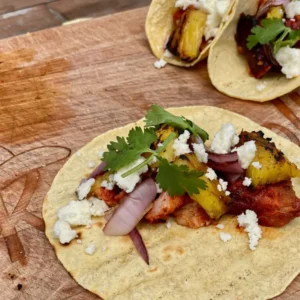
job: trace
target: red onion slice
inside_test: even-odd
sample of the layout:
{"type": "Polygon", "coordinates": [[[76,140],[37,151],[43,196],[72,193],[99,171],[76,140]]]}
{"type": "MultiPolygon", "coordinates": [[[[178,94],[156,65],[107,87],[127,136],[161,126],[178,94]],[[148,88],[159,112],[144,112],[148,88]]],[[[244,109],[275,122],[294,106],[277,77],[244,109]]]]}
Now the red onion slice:
{"type": "Polygon", "coordinates": [[[233,162],[229,163],[219,163],[209,160],[208,161],[208,166],[216,171],[224,172],[225,173],[229,173],[242,174],[244,171],[241,166],[240,162],[238,161],[233,162]]]}
{"type": "Polygon", "coordinates": [[[290,3],[291,0],[268,0],[260,6],[256,15],[256,18],[259,18],[264,16],[269,10],[271,6],[277,6],[286,4],[290,3]]]}
{"type": "Polygon", "coordinates": [[[269,42],[268,44],[264,44],[263,47],[264,52],[266,55],[268,59],[274,66],[279,67],[280,67],[280,66],[275,57],[274,58],[273,48],[271,44],[269,42]]]}
{"type": "Polygon", "coordinates": [[[144,261],[149,265],[149,257],[147,249],[141,235],[137,229],[138,228],[134,228],[129,234],[130,237],[136,249],[139,253],[144,261]]]}
{"type": "Polygon", "coordinates": [[[243,174],[229,173],[223,173],[219,176],[228,182],[230,184],[231,184],[235,182],[239,179],[242,178],[243,174]]]}
{"type": "Polygon", "coordinates": [[[103,230],[106,235],[113,236],[120,236],[129,234],[133,230],[144,215],[147,208],[155,198],[157,193],[156,185],[153,179],[149,178],[136,187],[134,191],[125,197],[124,201],[120,204],[106,224],[103,230]]]}
{"type": "Polygon", "coordinates": [[[97,176],[101,175],[105,172],[104,170],[107,164],[104,160],[103,162],[100,163],[87,178],[82,179],[80,183],[81,184],[92,178],[95,179],[96,179],[97,176]]]}
{"type": "Polygon", "coordinates": [[[214,161],[212,162],[221,163],[225,163],[234,162],[238,160],[238,156],[237,152],[233,152],[226,154],[215,154],[217,153],[208,152],[208,159],[214,161]]]}

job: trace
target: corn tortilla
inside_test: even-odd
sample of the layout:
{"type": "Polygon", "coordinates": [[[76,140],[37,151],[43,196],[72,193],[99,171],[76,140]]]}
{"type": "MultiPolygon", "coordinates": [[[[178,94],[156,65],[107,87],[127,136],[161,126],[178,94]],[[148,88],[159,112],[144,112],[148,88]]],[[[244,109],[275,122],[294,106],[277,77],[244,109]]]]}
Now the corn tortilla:
{"type": "MultiPolygon", "coordinates": [[[[175,6],[176,0],[152,0],[147,16],[146,21],[145,28],[147,37],[152,51],[155,56],[159,59],[163,58],[167,63],[179,66],[186,67],[190,67],[194,65],[203,59],[207,58],[211,44],[208,44],[200,53],[197,59],[191,62],[187,62],[183,61],[175,56],[169,57],[164,56],[165,49],[165,45],[168,39],[172,32],[173,26],[173,15],[175,11],[175,6]]],[[[233,7],[235,4],[235,0],[233,0],[229,9],[228,14],[224,17],[216,36],[214,40],[218,39],[223,29],[225,23],[229,22],[233,17],[233,7]]]]}
{"type": "Polygon", "coordinates": [[[210,53],[208,60],[208,67],[209,75],[213,85],[221,92],[229,96],[244,100],[252,100],[262,102],[274,99],[290,92],[300,86],[300,76],[291,79],[287,79],[284,74],[278,73],[269,74],[261,79],[257,79],[249,75],[249,70],[246,58],[238,53],[237,46],[235,39],[237,24],[240,17],[241,13],[255,15],[257,11],[259,0],[238,0],[236,8],[232,20],[226,24],[220,36],[212,43],[210,53]],[[264,84],[265,88],[259,92],[257,85],[264,84]]]}
{"type": "MultiPolygon", "coordinates": [[[[99,150],[104,149],[109,142],[119,136],[126,136],[129,130],[136,125],[142,126],[142,120],[120,128],[114,129],[98,136],[80,150],[81,156],[73,155],[56,176],[43,204],[43,214],[46,225],[46,235],[56,251],[57,256],[67,270],[81,286],[105,299],[217,299],[269,299],[283,292],[300,271],[300,218],[295,219],[286,226],[279,228],[263,228],[263,236],[256,251],[249,250],[247,234],[236,229],[236,217],[226,216],[219,221],[226,226],[222,231],[232,234],[232,240],[226,243],[222,242],[219,237],[220,230],[213,226],[204,227],[196,230],[180,226],[173,221],[170,230],[163,224],[152,225],[144,223],[138,227],[148,248],[150,259],[150,266],[146,265],[135,250],[129,237],[113,237],[105,236],[102,231],[105,222],[103,217],[94,218],[96,223],[88,230],[84,226],[76,228],[83,243],[79,244],[74,240],[68,245],[62,245],[53,236],[53,226],[57,219],[57,210],[61,207],[67,205],[69,201],[76,198],[74,193],[82,177],[91,172],[88,166],[88,161],[97,161],[99,150]],[[92,242],[96,247],[96,252],[92,255],[86,255],[85,248],[92,242]],[[102,251],[103,247],[107,247],[106,251],[102,251]]],[[[170,113],[184,116],[205,129],[212,137],[223,123],[231,123],[236,126],[238,133],[242,130],[263,130],[267,137],[272,137],[278,148],[282,150],[290,160],[295,161],[300,152],[299,147],[269,130],[238,114],[215,107],[204,106],[169,108],[170,113]]],[[[296,192],[300,196],[300,178],[293,179],[296,192]]]]}

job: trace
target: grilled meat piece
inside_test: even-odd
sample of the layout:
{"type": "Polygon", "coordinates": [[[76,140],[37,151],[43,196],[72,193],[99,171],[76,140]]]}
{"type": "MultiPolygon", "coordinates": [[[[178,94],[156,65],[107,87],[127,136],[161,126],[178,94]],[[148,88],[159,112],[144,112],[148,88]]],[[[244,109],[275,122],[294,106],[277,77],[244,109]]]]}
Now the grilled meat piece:
{"type": "Polygon", "coordinates": [[[94,196],[104,201],[105,201],[106,204],[111,207],[118,205],[122,199],[126,196],[126,192],[116,187],[112,190],[109,190],[103,187],[98,187],[92,192],[92,196],[94,196]]]}
{"type": "Polygon", "coordinates": [[[261,185],[256,188],[247,187],[242,184],[243,180],[239,180],[229,186],[228,190],[231,192],[231,200],[229,204],[229,213],[237,215],[241,214],[247,209],[255,211],[258,217],[259,223],[260,225],[274,227],[280,227],[285,225],[295,218],[300,216],[300,199],[295,194],[290,180],[283,181],[278,183],[265,185],[261,185]]]}
{"type": "Polygon", "coordinates": [[[237,31],[235,38],[238,46],[239,53],[245,56],[247,60],[251,75],[258,79],[262,78],[264,75],[272,69],[272,67],[277,67],[277,65],[272,64],[272,62],[268,59],[268,55],[265,51],[263,46],[259,44],[252,49],[250,51],[247,46],[247,42],[248,36],[252,34],[251,31],[258,23],[254,16],[244,15],[246,14],[242,14],[238,22],[237,31]]]}
{"type": "Polygon", "coordinates": [[[160,195],[153,203],[152,207],[145,216],[145,219],[151,223],[154,223],[159,221],[160,220],[165,220],[177,209],[182,206],[185,202],[185,196],[173,196],[175,197],[170,196],[167,192],[164,192],[160,194],[160,195]]]}
{"type": "Polygon", "coordinates": [[[212,221],[212,220],[198,203],[194,202],[185,205],[175,211],[174,215],[176,223],[178,224],[187,227],[197,229],[201,227],[210,225],[212,221]]]}

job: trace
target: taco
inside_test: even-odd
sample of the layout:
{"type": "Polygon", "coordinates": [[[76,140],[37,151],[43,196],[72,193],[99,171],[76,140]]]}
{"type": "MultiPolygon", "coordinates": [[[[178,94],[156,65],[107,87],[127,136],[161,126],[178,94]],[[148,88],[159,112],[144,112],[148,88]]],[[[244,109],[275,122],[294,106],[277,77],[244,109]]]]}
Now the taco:
{"type": "Polygon", "coordinates": [[[290,92],[300,86],[300,1],[282,0],[275,1],[269,0],[256,0],[252,1],[242,0],[238,0],[232,21],[228,24],[217,41],[212,45],[208,62],[209,75],[214,86],[223,93],[236,98],[248,100],[253,100],[261,102],[271,100],[290,92]]]}
{"type": "Polygon", "coordinates": [[[230,17],[229,13],[231,8],[235,1],[228,0],[153,0],[149,9],[146,21],[146,33],[151,49],[156,57],[168,63],[180,66],[190,67],[194,65],[201,60],[207,57],[211,42],[219,35],[224,22],[230,21],[230,17]]]}
{"type": "Polygon", "coordinates": [[[268,299],[282,293],[300,271],[300,217],[300,185],[299,174],[296,164],[291,162],[299,158],[299,147],[248,119],[232,112],[209,106],[174,108],[166,111],[154,104],[146,116],[146,128],[142,129],[145,120],[112,130],[99,136],[72,156],[56,176],[44,202],[43,213],[46,225],[46,235],[54,247],[59,260],[80,285],[105,299],[268,299]],[[99,151],[107,146],[107,150],[101,155],[102,163],[99,158],[99,151]],[[91,167],[98,161],[99,165],[92,171],[91,167]]]}

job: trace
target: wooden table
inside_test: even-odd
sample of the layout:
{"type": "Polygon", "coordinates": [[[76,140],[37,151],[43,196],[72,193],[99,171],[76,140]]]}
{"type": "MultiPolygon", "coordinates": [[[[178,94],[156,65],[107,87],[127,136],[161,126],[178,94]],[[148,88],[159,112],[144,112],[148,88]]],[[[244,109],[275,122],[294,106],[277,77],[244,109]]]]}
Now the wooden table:
{"type": "MultiPolygon", "coordinates": [[[[165,107],[188,105],[212,105],[228,109],[244,115],[288,138],[300,146],[300,97],[296,92],[268,103],[261,104],[230,99],[214,90],[208,78],[205,62],[192,69],[182,69],[171,66],[158,70],[153,67],[155,59],[150,52],[144,32],[146,9],[138,9],[66,27],[62,27],[4,40],[0,42],[0,200],[0,260],[1,276],[0,281],[1,299],[39,300],[58,299],[98,299],[77,285],[57,260],[53,250],[44,235],[44,225],[41,215],[41,211],[43,199],[56,173],[70,155],[97,135],[115,127],[124,125],[142,117],[152,103],[157,103],[165,107]]],[[[300,298],[300,278],[299,276],[279,299],[295,300],[300,298]]]]}

